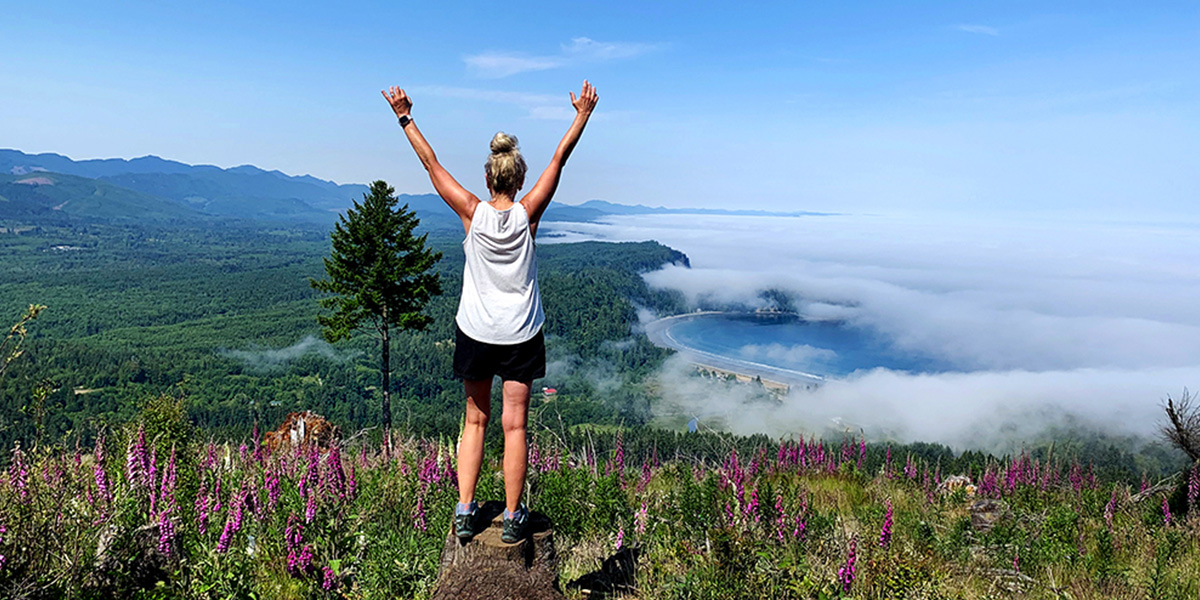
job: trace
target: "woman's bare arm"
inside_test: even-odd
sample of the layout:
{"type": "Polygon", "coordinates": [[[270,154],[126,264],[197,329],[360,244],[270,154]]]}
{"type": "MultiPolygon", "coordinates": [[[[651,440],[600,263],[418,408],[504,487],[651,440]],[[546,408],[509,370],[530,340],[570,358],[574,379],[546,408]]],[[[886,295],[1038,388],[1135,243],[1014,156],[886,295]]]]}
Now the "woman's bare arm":
{"type": "Polygon", "coordinates": [[[534,234],[539,220],[554,195],[561,176],[561,172],[580,137],[598,100],[595,88],[585,80],[578,98],[571,92],[571,101],[577,112],[574,120],[558,146],[550,163],[531,190],[521,200],[529,216],[532,230],[534,234]]]}
{"type": "MultiPolygon", "coordinates": [[[[435,189],[444,201],[461,217],[465,231],[469,230],[471,220],[480,199],[461,186],[447,170],[440,165],[434,152],[419,130],[415,121],[410,121],[404,128],[407,137],[417,155],[428,172],[435,189]]],[[[382,92],[398,118],[406,116],[411,117],[412,102],[402,89],[395,86],[382,92]]]]}

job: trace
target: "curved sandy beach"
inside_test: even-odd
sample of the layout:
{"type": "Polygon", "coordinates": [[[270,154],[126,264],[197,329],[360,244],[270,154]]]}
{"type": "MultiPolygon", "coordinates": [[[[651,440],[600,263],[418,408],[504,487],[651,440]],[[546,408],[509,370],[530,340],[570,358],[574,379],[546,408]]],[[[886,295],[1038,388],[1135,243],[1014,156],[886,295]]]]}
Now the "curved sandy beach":
{"type": "Polygon", "coordinates": [[[657,319],[645,325],[645,332],[650,341],[657,346],[672,349],[684,355],[697,365],[744,375],[751,378],[759,377],[766,381],[773,381],[788,385],[810,386],[824,382],[825,378],[819,375],[778,367],[717,354],[692,347],[685,344],[672,335],[670,330],[675,325],[686,320],[718,315],[743,315],[748,314],[726,311],[700,311],[657,319]]]}

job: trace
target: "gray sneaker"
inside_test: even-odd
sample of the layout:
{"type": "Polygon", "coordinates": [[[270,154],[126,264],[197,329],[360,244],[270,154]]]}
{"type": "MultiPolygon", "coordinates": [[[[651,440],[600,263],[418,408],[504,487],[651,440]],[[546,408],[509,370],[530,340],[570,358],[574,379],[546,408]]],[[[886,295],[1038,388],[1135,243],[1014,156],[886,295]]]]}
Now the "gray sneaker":
{"type": "Polygon", "coordinates": [[[460,503],[456,506],[456,510],[454,518],[455,530],[456,536],[461,539],[467,539],[475,535],[475,523],[478,512],[478,505],[474,500],[468,505],[464,505],[460,503]]]}
{"type": "Polygon", "coordinates": [[[523,537],[529,517],[529,512],[523,503],[518,506],[517,512],[511,514],[505,509],[502,523],[503,529],[501,537],[502,541],[506,543],[515,543],[523,537]]]}

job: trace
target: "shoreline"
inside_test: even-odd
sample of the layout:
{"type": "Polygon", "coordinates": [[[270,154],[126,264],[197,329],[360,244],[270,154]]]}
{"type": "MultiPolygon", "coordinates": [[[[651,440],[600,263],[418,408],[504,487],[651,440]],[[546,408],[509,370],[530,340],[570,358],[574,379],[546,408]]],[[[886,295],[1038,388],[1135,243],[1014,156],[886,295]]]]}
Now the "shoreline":
{"type": "MultiPolygon", "coordinates": [[[[651,343],[659,347],[671,349],[684,355],[699,368],[733,375],[740,381],[752,381],[756,378],[761,379],[765,387],[786,392],[793,384],[809,388],[823,384],[827,378],[818,375],[720,355],[691,347],[681,342],[670,333],[670,327],[678,322],[699,317],[719,315],[738,315],[743,316],[755,313],[727,311],[698,311],[658,319],[645,325],[645,332],[651,343]]],[[[772,313],[784,315],[793,313],[772,313]]]]}

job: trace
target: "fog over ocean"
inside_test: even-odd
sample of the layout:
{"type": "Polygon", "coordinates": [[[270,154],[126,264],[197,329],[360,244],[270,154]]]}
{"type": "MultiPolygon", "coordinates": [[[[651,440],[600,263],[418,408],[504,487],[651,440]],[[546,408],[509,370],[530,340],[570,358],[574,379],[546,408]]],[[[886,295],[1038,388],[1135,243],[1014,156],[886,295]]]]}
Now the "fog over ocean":
{"type": "MultiPolygon", "coordinates": [[[[847,215],[786,218],[695,215],[650,215],[612,218],[602,223],[545,223],[543,243],[589,239],[616,241],[657,240],[689,255],[693,268],[670,267],[644,275],[651,286],[681,290],[693,305],[709,302],[764,306],[758,292],[772,288],[786,291],[807,321],[841,324],[919,364],[937,364],[937,369],[891,369],[870,364],[871,352],[861,352],[853,366],[816,391],[794,390],[781,406],[743,405],[744,398],[717,396],[687,376],[687,361],[671,360],[663,373],[678,409],[702,416],[720,416],[736,431],[780,435],[798,431],[820,431],[836,421],[894,439],[939,441],[959,447],[993,448],[1066,421],[1122,434],[1153,434],[1166,396],[1178,397],[1186,386],[1200,387],[1200,225],[1171,223],[1133,223],[1039,219],[847,215]]],[[[761,361],[815,358],[829,362],[837,349],[775,336],[729,350],[761,361]]]]}

